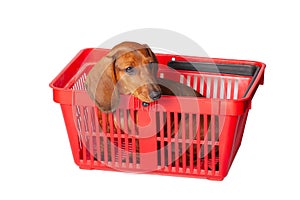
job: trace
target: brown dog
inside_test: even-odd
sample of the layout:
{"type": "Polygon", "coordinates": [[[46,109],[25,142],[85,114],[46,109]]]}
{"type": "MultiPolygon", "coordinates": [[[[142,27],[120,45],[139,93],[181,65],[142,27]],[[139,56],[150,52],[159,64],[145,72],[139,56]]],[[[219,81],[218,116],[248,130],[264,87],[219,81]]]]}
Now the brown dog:
{"type": "MultiPolygon", "coordinates": [[[[200,93],[189,87],[180,83],[165,79],[157,78],[158,64],[156,56],[146,44],[142,45],[134,42],[123,42],[112,48],[110,52],[97,63],[90,71],[85,82],[88,94],[95,102],[99,109],[99,117],[100,123],[102,126],[101,117],[103,113],[113,112],[117,108],[119,101],[119,94],[130,94],[134,96],[147,104],[148,103],[158,100],[163,95],[189,96],[194,97],[203,97],[200,93]]],[[[180,120],[181,117],[179,113],[178,119],[180,120]]]]}
{"type": "Polygon", "coordinates": [[[155,55],[147,45],[143,45],[133,42],[124,42],[113,47],[109,53],[104,57],[92,68],[87,77],[86,82],[86,87],[89,94],[102,112],[111,112],[115,110],[118,105],[119,99],[119,93],[124,94],[131,94],[144,102],[149,103],[159,99],[163,95],[192,96],[197,97],[201,97],[203,96],[191,88],[187,86],[174,81],[158,78],[157,77],[158,66],[157,63],[157,59],[155,55]]]}

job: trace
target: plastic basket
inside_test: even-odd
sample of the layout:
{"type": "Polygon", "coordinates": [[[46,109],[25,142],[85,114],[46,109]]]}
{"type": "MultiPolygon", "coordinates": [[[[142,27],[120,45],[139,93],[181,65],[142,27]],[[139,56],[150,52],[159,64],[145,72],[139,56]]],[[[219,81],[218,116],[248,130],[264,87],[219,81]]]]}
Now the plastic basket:
{"type": "Polygon", "coordinates": [[[87,73],[95,63],[108,53],[108,49],[94,48],[81,50],[73,59],[57,76],[49,85],[53,90],[53,98],[61,107],[75,163],[82,169],[93,169],[136,172],[167,175],[204,178],[216,180],[222,180],[227,174],[241,143],[248,113],[251,106],[251,101],[259,85],[263,84],[265,64],[259,62],[238,60],[220,59],[164,54],[156,54],[159,62],[158,77],[178,81],[191,87],[203,94],[207,98],[164,96],[147,107],[143,107],[140,101],[129,95],[121,95],[120,105],[114,113],[102,114],[102,121],[109,126],[99,126],[97,109],[86,93],[84,83],[87,73]],[[130,122],[136,115],[140,119],[138,124],[130,122]],[[171,132],[173,129],[182,131],[181,137],[171,132]],[[123,125],[115,127],[115,123],[123,125]]]}

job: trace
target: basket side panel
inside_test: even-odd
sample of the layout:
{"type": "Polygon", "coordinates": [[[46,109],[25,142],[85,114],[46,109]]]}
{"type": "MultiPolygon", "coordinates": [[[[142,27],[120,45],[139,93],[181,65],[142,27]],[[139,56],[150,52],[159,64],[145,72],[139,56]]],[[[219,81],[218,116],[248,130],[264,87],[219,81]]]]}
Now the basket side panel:
{"type": "Polygon", "coordinates": [[[77,130],[73,116],[72,105],[69,105],[61,104],[61,108],[65,123],[71,148],[75,164],[76,163],[79,167],[80,163],[80,147],[78,137],[77,130]]]}
{"type": "Polygon", "coordinates": [[[220,121],[221,127],[220,125],[221,130],[220,137],[220,145],[219,149],[220,153],[220,174],[221,174],[225,177],[227,174],[229,170],[231,163],[233,160],[231,159],[233,151],[233,144],[235,137],[236,130],[238,121],[238,116],[220,116],[220,121]]]}
{"type": "Polygon", "coordinates": [[[233,151],[230,160],[231,158],[230,165],[231,165],[236,155],[241,144],[244,132],[245,127],[248,114],[249,109],[243,115],[239,116],[237,124],[237,127],[235,135],[236,135],[233,142],[232,151],[233,151]]]}

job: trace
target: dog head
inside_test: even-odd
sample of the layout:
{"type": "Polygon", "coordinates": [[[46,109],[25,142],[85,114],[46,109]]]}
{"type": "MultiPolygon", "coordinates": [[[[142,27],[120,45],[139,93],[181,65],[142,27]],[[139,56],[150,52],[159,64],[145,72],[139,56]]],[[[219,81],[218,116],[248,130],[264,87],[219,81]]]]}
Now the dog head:
{"type": "Polygon", "coordinates": [[[161,94],[161,90],[157,82],[156,77],[158,68],[156,56],[148,46],[133,42],[124,42],[117,45],[92,68],[87,77],[86,84],[87,92],[102,112],[111,112],[118,106],[119,100],[119,94],[130,94],[144,102],[149,103],[160,98],[161,94]]]}

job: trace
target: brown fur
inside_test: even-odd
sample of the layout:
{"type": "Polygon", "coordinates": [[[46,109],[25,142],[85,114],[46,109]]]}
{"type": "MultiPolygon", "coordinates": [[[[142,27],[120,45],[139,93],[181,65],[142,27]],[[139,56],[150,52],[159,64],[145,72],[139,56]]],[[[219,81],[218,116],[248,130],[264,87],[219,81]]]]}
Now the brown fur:
{"type": "Polygon", "coordinates": [[[155,101],[150,96],[150,92],[155,91],[160,92],[164,95],[193,96],[201,97],[202,95],[191,88],[187,86],[170,80],[162,79],[156,77],[158,68],[157,63],[157,59],[155,55],[147,45],[143,45],[133,42],[124,42],[117,45],[91,69],[86,80],[86,87],[89,94],[102,112],[110,112],[115,110],[118,105],[119,99],[119,94],[131,94],[144,102],[151,102],[155,101]],[[130,66],[133,67],[135,71],[133,75],[128,75],[126,72],[126,68],[130,66]],[[150,67],[150,62],[152,66],[150,67]]]}

